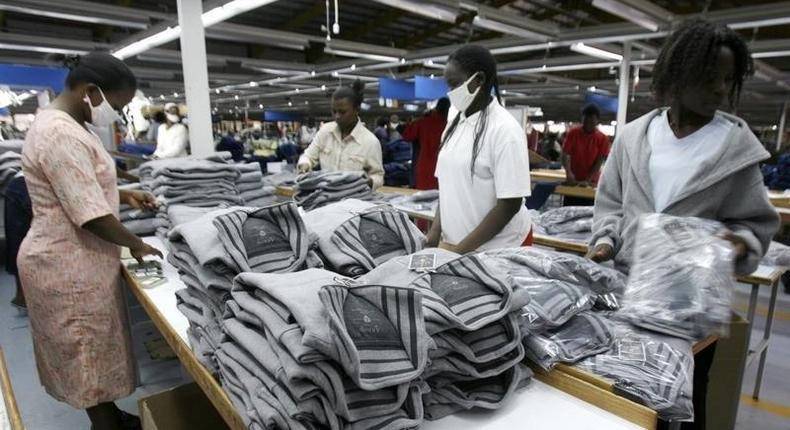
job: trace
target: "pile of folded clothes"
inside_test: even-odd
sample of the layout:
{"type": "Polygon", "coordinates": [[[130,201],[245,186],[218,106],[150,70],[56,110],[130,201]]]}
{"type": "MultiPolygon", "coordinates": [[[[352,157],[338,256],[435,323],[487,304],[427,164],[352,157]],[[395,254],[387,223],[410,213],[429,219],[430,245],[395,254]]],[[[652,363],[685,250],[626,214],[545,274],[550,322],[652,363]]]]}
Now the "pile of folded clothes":
{"type": "Polygon", "coordinates": [[[321,267],[322,263],[313,250],[315,239],[307,231],[299,215],[297,206],[291,202],[262,208],[234,207],[213,210],[201,214],[205,209],[180,206],[172,206],[170,213],[175,221],[189,220],[175,226],[169,235],[168,245],[169,249],[168,259],[178,270],[187,288],[177,292],[178,306],[190,322],[188,334],[191,346],[206,367],[216,371],[214,353],[223,339],[220,324],[231,289],[234,276],[242,272],[259,272],[288,273],[312,267],[321,267]]]}
{"type": "Polygon", "coordinates": [[[390,200],[389,203],[397,207],[419,212],[428,212],[435,213],[437,207],[439,203],[439,194],[438,190],[426,190],[424,191],[420,191],[411,195],[402,196],[398,196],[390,200]]]}
{"type": "Polygon", "coordinates": [[[139,236],[147,236],[154,235],[159,229],[166,228],[170,225],[165,219],[157,216],[157,212],[152,210],[139,209],[135,209],[130,206],[125,204],[120,204],[120,220],[125,227],[131,232],[139,236]]]}
{"type": "Polygon", "coordinates": [[[693,421],[694,411],[692,400],[694,362],[691,342],[685,340],[639,329],[625,322],[610,318],[609,325],[614,330],[614,344],[608,352],[590,357],[579,362],[574,366],[612,380],[616,392],[626,397],[634,399],[657,411],[660,419],[675,421],[693,421]]]}
{"type": "Polygon", "coordinates": [[[517,388],[527,383],[532,373],[520,363],[523,353],[516,313],[529,297],[513,290],[512,279],[498,276],[495,270],[475,256],[461,256],[433,249],[418,254],[431,257],[438,265],[430,274],[410,270],[408,256],[395,258],[356,280],[324,270],[312,269],[295,274],[242,273],[235,279],[222,328],[228,336],[216,353],[222,385],[251,428],[411,429],[419,426],[424,418],[436,419],[458,411],[479,407],[494,409],[500,407],[517,388]]]}
{"type": "Polygon", "coordinates": [[[374,196],[369,184],[369,179],[364,172],[322,172],[318,171],[301,175],[297,178],[295,188],[296,192],[294,199],[298,205],[308,211],[315,209],[328,204],[348,199],[373,200],[374,196]]]}
{"type": "Polygon", "coordinates": [[[22,165],[21,156],[19,153],[12,151],[8,151],[0,155],[0,193],[5,191],[8,185],[18,172],[22,171],[22,165]]]}
{"type": "Polygon", "coordinates": [[[790,267],[790,246],[774,241],[772,241],[766,254],[760,263],[772,266],[790,267]]]}
{"type": "Polygon", "coordinates": [[[327,267],[342,275],[354,277],[364,274],[394,257],[412,254],[422,249],[425,241],[424,236],[405,214],[386,204],[379,204],[353,199],[348,199],[341,202],[334,203],[306,213],[303,220],[310,231],[317,235],[320,254],[327,267]]]}
{"type": "Polygon", "coordinates": [[[158,216],[167,224],[156,232],[162,236],[166,235],[170,225],[167,213],[168,206],[176,204],[197,207],[222,207],[235,206],[243,204],[243,200],[238,191],[236,184],[241,175],[238,166],[227,162],[220,154],[206,159],[190,158],[181,158],[151,161],[142,165],[139,170],[142,187],[152,192],[160,203],[160,208],[158,216]]]}
{"type": "Polygon", "coordinates": [[[727,335],[731,313],[731,295],[735,288],[734,262],[735,253],[731,244],[719,236],[725,226],[715,221],[689,217],[682,218],[664,214],[650,214],[640,218],[634,253],[634,262],[630,270],[620,316],[641,328],[691,340],[700,340],[711,335],[727,335]]]}
{"type": "Polygon", "coordinates": [[[298,176],[295,172],[284,170],[282,172],[270,174],[264,176],[263,181],[264,185],[277,187],[278,186],[287,186],[291,187],[295,186],[297,177],[298,176]]]}
{"type": "Polygon", "coordinates": [[[236,183],[236,187],[245,206],[252,207],[263,207],[276,203],[277,199],[274,193],[276,187],[266,185],[263,180],[264,178],[258,163],[251,163],[247,164],[236,164],[235,166],[239,169],[240,175],[236,183]]]}
{"type": "Polygon", "coordinates": [[[550,236],[583,242],[588,242],[592,235],[593,206],[568,206],[548,210],[533,219],[536,234],[550,236]]]}

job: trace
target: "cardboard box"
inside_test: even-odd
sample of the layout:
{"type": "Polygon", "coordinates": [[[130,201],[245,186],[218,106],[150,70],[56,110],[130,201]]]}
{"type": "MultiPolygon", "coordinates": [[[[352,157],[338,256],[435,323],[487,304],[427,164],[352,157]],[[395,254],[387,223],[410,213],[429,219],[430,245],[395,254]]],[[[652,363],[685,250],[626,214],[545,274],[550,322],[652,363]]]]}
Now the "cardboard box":
{"type": "Polygon", "coordinates": [[[744,370],[748,349],[750,330],[750,323],[733,312],[730,328],[730,334],[728,338],[723,338],[718,340],[712,366],[710,371],[707,398],[707,428],[721,430],[731,430],[735,428],[744,375],[744,370]]]}
{"type": "Polygon", "coordinates": [[[153,395],[139,400],[139,407],[143,430],[224,430],[229,428],[207,397],[196,383],[190,383],[168,390],[153,395]]]}

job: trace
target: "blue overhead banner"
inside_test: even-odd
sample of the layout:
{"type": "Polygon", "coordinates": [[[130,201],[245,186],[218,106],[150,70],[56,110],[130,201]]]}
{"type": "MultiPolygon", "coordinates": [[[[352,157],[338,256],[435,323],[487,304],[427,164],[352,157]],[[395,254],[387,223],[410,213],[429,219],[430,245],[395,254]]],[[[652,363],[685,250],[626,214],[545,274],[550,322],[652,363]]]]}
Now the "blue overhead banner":
{"type": "Polygon", "coordinates": [[[597,105],[602,112],[617,113],[618,109],[618,98],[613,96],[608,96],[591,92],[588,92],[585,96],[585,103],[589,104],[591,103],[597,105]]]}
{"type": "Polygon", "coordinates": [[[415,100],[415,83],[406,81],[386,78],[379,78],[379,96],[386,99],[405,100],[415,100]]]}
{"type": "Polygon", "coordinates": [[[7,85],[13,87],[38,88],[49,88],[58,93],[63,90],[65,79],[68,73],[68,69],[63,68],[36,66],[30,66],[6,64],[0,64],[0,85],[7,85]]]}
{"type": "Polygon", "coordinates": [[[303,114],[299,112],[285,111],[265,111],[262,116],[263,121],[273,122],[280,121],[301,121],[303,118],[303,114]]]}
{"type": "Polygon", "coordinates": [[[439,79],[422,76],[415,76],[415,99],[424,100],[434,100],[447,96],[448,88],[446,81],[443,79],[439,79]]]}

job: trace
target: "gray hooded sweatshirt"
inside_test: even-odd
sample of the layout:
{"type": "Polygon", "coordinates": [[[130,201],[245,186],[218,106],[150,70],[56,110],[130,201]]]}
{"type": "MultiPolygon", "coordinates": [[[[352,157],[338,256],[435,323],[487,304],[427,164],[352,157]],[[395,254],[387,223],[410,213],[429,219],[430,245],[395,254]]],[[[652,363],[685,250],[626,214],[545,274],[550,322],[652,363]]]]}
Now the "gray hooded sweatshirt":
{"type": "MultiPolygon", "coordinates": [[[[779,226],[778,214],[768,199],[759,164],[770,156],[742,119],[722,112],[716,113],[734,124],[724,143],[691,177],[683,190],[676,195],[662,212],[670,215],[718,220],[748,244],[747,255],[737,261],[735,271],[739,276],[754,272],[779,226]]],[[[651,147],[647,140],[647,129],[653,118],[661,113],[662,109],[657,109],[626,125],[616,138],[597,190],[595,204],[592,245],[607,244],[612,245],[616,253],[615,260],[618,265],[630,266],[635,236],[640,215],[655,212],[649,168],[651,147]]]]}

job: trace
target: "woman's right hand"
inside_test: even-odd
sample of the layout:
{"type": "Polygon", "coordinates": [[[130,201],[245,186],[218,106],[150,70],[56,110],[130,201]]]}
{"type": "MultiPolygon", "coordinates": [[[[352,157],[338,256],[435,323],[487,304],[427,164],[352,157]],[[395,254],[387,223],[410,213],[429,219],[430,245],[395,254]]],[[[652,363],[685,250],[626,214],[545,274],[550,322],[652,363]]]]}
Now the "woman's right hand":
{"type": "Polygon", "coordinates": [[[137,247],[130,249],[131,255],[136,259],[138,263],[142,264],[144,261],[144,257],[148,255],[158,256],[159,258],[163,258],[162,252],[155,248],[149,245],[144,242],[140,241],[140,243],[137,247]]]}
{"type": "Polygon", "coordinates": [[[297,164],[297,172],[300,173],[307,173],[311,171],[311,166],[309,162],[301,162],[297,164]]]}
{"type": "Polygon", "coordinates": [[[599,244],[592,249],[586,254],[586,258],[590,259],[595,262],[598,263],[604,262],[610,260],[614,257],[614,251],[613,247],[607,244],[599,244]]]}

